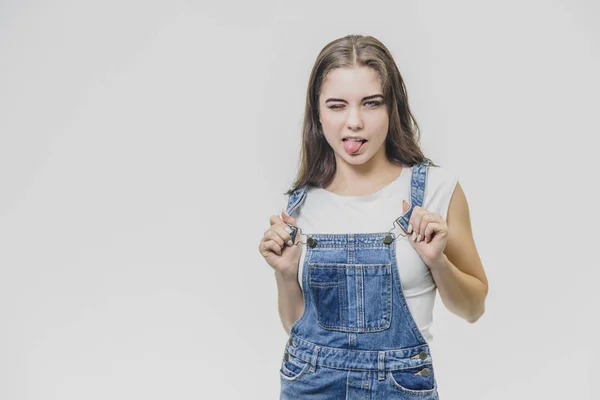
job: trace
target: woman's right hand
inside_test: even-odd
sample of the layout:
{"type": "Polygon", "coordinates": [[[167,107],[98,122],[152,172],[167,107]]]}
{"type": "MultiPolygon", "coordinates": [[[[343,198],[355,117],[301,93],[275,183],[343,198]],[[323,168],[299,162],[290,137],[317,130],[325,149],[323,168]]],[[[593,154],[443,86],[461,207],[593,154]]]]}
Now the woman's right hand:
{"type": "Polygon", "coordinates": [[[264,235],[259,244],[259,251],[273,269],[286,277],[297,278],[299,264],[302,248],[300,242],[300,236],[298,231],[296,234],[296,241],[290,247],[288,243],[291,239],[287,223],[297,226],[295,219],[282,212],[283,219],[278,216],[274,215],[270,217],[270,228],[265,231],[264,235]]]}

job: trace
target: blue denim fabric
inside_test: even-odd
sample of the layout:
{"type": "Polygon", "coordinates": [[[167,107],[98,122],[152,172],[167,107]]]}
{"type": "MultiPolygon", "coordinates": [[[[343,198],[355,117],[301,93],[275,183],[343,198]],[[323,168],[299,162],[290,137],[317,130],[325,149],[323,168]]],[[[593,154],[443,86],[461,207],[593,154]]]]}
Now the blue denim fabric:
{"type": "MultiPolygon", "coordinates": [[[[304,302],[304,313],[293,325],[285,349],[280,369],[280,400],[297,399],[344,399],[348,400],[369,399],[415,399],[438,400],[437,385],[429,347],[411,315],[404,296],[396,262],[396,245],[383,243],[388,232],[375,233],[311,234],[316,243],[307,246],[302,275],[304,302]]],[[[413,166],[411,182],[411,208],[397,222],[406,229],[414,206],[422,206],[425,192],[428,163],[413,166]]],[[[290,216],[306,197],[306,187],[302,187],[290,195],[286,212],[290,216]]]]}

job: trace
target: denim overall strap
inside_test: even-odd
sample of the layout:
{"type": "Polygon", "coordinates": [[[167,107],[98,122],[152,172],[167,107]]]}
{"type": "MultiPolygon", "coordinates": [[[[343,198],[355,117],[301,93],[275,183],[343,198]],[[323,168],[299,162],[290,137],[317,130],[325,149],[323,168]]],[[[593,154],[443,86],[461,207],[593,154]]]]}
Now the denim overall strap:
{"type": "Polygon", "coordinates": [[[431,162],[425,162],[421,164],[416,164],[413,168],[411,180],[411,204],[409,210],[395,221],[400,225],[408,232],[408,225],[413,211],[416,206],[422,207],[424,200],[427,177],[427,169],[431,162]]]}
{"type": "MultiPolygon", "coordinates": [[[[287,215],[291,216],[294,211],[299,207],[306,196],[307,185],[303,185],[291,193],[288,199],[287,207],[285,211],[287,215]]],[[[295,240],[295,235],[298,229],[298,228],[292,225],[288,224],[292,231],[290,233],[292,240],[295,240]]]]}

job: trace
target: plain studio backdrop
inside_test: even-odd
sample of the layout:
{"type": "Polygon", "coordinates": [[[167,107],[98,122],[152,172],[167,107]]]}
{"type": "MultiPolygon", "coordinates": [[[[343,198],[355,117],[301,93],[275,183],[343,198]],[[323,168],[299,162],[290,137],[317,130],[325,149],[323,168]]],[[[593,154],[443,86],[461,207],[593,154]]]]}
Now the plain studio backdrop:
{"type": "Polygon", "coordinates": [[[490,283],[485,315],[472,325],[446,310],[438,294],[434,314],[432,349],[441,399],[598,399],[592,393],[598,374],[599,201],[596,159],[599,137],[600,6],[594,1],[480,1],[296,2],[118,1],[2,1],[0,14],[0,398],[9,400],[38,399],[277,399],[279,390],[279,369],[287,336],[278,317],[276,284],[272,271],[257,249],[271,216],[279,213],[298,166],[301,126],[309,72],[318,53],[329,41],[353,33],[376,36],[390,49],[406,82],[411,109],[422,128],[421,144],[427,157],[456,173],[468,199],[475,241],[490,283]]]}

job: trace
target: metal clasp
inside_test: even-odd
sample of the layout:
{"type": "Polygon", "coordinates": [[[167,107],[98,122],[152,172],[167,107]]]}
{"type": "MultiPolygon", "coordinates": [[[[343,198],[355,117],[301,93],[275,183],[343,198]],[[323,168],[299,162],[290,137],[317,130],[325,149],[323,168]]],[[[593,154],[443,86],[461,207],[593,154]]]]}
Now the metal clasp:
{"type": "Polygon", "coordinates": [[[286,224],[292,229],[291,235],[293,244],[293,245],[302,244],[307,245],[313,248],[317,245],[317,240],[311,237],[307,234],[302,233],[302,229],[293,225],[289,223],[286,224]],[[297,234],[300,235],[300,239],[297,244],[295,241],[295,238],[297,234]],[[302,240],[302,236],[305,236],[309,238],[304,243],[302,240]]]}
{"type": "Polygon", "coordinates": [[[397,220],[401,218],[403,218],[403,216],[398,218],[393,222],[393,227],[388,231],[388,235],[383,240],[385,244],[390,244],[392,243],[400,237],[405,237],[409,235],[409,234],[404,228],[401,224],[397,224],[397,220]],[[398,225],[404,234],[401,233],[396,236],[392,231],[395,229],[396,225],[398,225]]]}

